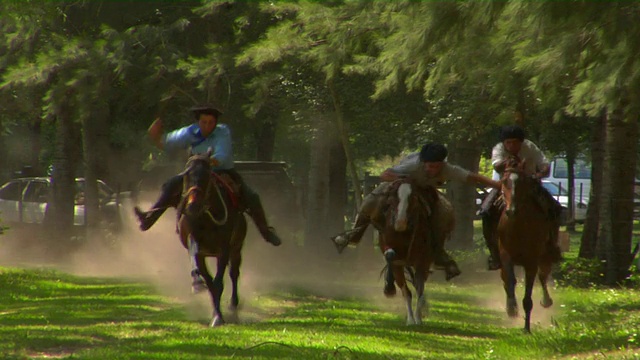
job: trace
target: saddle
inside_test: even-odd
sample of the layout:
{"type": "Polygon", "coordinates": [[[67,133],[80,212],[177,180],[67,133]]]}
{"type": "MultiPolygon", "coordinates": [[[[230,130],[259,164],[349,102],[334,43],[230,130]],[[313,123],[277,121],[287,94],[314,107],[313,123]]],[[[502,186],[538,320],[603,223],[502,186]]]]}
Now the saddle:
{"type": "Polygon", "coordinates": [[[237,208],[239,205],[239,200],[241,192],[241,185],[235,181],[233,179],[229,174],[225,173],[220,173],[212,172],[213,180],[220,188],[227,192],[232,202],[234,208],[237,208]]]}

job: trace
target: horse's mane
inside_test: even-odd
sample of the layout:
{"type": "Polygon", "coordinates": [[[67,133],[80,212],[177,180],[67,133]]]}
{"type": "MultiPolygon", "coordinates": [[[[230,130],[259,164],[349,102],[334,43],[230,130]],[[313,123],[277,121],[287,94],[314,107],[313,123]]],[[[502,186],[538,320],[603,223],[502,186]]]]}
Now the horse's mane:
{"type": "Polygon", "coordinates": [[[200,161],[205,162],[209,165],[210,158],[210,154],[208,151],[207,153],[201,154],[194,154],[189,157],[186,162],[185,167],[183,171],[180,175],[183,175],[187,173],[196,162],[200,161]]]}

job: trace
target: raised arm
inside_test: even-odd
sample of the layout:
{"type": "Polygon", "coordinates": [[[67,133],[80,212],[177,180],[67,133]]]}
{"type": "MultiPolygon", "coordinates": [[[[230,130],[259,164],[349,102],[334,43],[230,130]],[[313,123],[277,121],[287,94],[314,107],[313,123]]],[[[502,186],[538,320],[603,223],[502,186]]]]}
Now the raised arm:
{"type": "Polygon", "coordinates": [[[470,172],[467,178],[468,182],[472,183],[485,185],[485,186],[494,188],[499,189],[501,188],[501,183],[479,174],[470,172]]]}

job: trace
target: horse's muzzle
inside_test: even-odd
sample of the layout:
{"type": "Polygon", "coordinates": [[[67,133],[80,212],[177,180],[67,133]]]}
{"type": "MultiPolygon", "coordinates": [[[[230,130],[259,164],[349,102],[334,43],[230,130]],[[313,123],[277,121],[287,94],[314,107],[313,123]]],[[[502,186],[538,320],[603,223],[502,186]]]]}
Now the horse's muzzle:
{"type": "Polygon", "coordinates": [[[395,221],[394,227],[397,232],[401,232],[406,231],[407,227],[407,219],[399,219],[395,221]]]}

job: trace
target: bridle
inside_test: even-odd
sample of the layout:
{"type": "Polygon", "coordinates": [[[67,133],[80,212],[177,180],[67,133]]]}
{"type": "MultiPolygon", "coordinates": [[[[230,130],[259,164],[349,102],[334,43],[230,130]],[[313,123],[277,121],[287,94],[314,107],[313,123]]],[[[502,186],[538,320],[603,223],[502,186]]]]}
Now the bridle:
{"type": "Polygon", "coordinates": [[[189,171],[193,168],[194,164],[198,160],[208,162],[210,156],[194,155],[187,162],[186,169],[181,174],[183,177],[183,186],[181,206],[179,208],[181,213],[183,213],[185,207],[193,202],[198,193],[204,193],[203,197],[205,200],[209,198],[211,194],[211,188],[214,187],[223,208],[223,216],[217,220],[210,210],[210,206],[206,203],[204,211],[215,225],[220,226],[226,224],[229,212],[221,192],[219,186],[215,185],[212,179],[209,180],[207,185],[204,190],[199,186],[197,184],[189,187],[189,171]]]}

